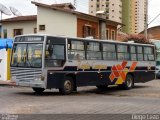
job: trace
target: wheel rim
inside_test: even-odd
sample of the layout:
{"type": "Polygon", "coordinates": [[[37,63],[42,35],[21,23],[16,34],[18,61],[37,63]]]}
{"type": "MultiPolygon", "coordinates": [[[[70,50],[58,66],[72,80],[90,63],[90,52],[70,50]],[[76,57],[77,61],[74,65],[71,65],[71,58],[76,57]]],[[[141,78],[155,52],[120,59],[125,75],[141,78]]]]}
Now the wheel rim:
{"type": "Polygon", "coordinates": [[[129,77],[126,82],[126,83],[129,88],[132,87],[132,80],[133,82],[132,78],[129,77]]]}
{"type": "Polygon", "coordinates": [[[64,84],[64,87],[67,92],[70,91],[71,91],[72,87],[72,83],[68,80],[66,80],[64,84]]]}

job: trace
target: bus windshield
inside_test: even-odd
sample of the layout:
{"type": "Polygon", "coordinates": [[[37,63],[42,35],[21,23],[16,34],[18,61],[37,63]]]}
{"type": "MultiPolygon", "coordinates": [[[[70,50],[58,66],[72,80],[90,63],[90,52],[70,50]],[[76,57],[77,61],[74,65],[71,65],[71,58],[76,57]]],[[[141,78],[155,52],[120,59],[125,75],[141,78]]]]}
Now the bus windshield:
{"type": "Polygon", "coordinates": [[[30,44],[25,43],[19,44],[21,43],[15,43],[13,48],[11,62],[11,66],[14,67],[27,67],[38,68],[42,67],[42,58],[43,44],[35,43],[37,44],[29,43],[30,44]]]}

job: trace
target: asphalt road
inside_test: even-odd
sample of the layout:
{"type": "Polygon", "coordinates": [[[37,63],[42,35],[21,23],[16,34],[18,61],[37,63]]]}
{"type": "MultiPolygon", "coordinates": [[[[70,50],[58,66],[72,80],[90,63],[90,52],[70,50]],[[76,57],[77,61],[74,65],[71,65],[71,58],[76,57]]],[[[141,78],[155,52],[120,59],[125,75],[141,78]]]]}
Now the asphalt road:
{"type": "Polygon", "coordinates": [[[146,83],[136,84],[135,88],[131,90],[121,90],[116,87],[110,87],[105,91],[101,91],[94,87],[84,87],[78,88],[78,92],[65,96],[59,94],[58,90],[46,90],[42,95],[38,95],[33,92],[31,88],[19,87],[4,86],[0,86],[0,113],[3,114],[39,114],[50,114],[50,116],[53,114],[66,114],[75,115],[84,114],[89,119],[88,115],[92,114],[92,117],[95,118],[94,115],[101,114],[117,114],[118,119],[120,114],[129,114],[131,119],[131,115],[137,114],[156,114],[160,115],[160,80],[154,80],[146,83]]]}

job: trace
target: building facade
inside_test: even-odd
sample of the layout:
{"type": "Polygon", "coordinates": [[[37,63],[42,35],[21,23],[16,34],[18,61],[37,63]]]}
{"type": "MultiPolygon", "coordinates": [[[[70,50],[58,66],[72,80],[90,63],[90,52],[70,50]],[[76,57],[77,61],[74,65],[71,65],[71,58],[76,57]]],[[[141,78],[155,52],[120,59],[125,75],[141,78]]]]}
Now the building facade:
{"type": "Polygon", "coordinates": [[[87,14],[75,11],[71,9],[72,10],[57,7],[57,6],[42,4],[43,3],[31,2],[37,6],[37,12],[38,10],[37,19],[37,32],[42,34],[46,34],[62,36],[77,37],[86,38],[86,37],[98,39],[109,39],[116,40],[117,38],[117,26],[121,23],[113,21],[104,19],[104,18],[87,14]]]}
{"type": "Polygon", "coordinates": [[[17,35],[28,34],[33,34],[37,32],[37,17],[36,15],[33,15],[29,16],[22,16],[10,18],[3,20],[2,21],[2,38],[15,38],[13,37],[17,35]]]}
{"type": "Polygon", "coordinates": [[[89,14],[96,16],[97,11],[104,11],[105,15],[106,15],[106,19],[108,19],[113,21],[120,22],[121,24],[122,20],[122,1],[120,0],[89,0],[89,14]]]}
{"type": "Polygon", "coordinates": [[[145,27],[146,18],[147,8],[148,10],[146,3],[147,5],[147,0],[89,0],[89,14],[94,15],[96,16],[96,12],[99,11],[104,11],[107,19],[119,22],[123,24],[125,26],[121,26],[120,30],[125,33],[130,34],[137,34],[142,31],[143,31],[145,27]]]}
{"type": "Polygon", "coordinates": [[[147,6],[147,0],[122,0],[122,23],[126,26],[122,27],[122,31],[129,34],[133,34],[133,33],[137,34],[145,29],[146,18],[147,10],[148,9],[147,6]]]}
{"type": "Polygon", "coordinates": [[[4,19],[2,22],[3,29],[3,33],[2,37],[5,38],[12,38],[17,35],[28,34],[38,33],[39,34],[44,34],[60,36],[77,37],[85,38],[104,39],[109,39],[116,40],[117,38],[117,27],[120,23],[103,18],[100,16],[95,16],[79,12],[73,10],[72,7],[63,8],[63,6],[61,5],[49,5],[35,2],[31,2],[37,6],[37,15],[32,16],[21,16],[12,18],[4,19]],[[70,8],[72,9],[67,9],[70,8]]]}

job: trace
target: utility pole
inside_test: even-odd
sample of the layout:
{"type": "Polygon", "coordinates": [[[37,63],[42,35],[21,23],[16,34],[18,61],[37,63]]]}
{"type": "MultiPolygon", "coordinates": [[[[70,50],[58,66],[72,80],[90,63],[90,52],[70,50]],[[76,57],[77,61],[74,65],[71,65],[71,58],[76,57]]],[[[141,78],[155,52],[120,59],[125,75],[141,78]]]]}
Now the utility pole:
{"type": "Polygon", "coordinates": [[[148,39],[148,30],[147,32],[148,26],[148,0],[146,0],[146,7],[145,20],[145,38],[148,39]]]}

